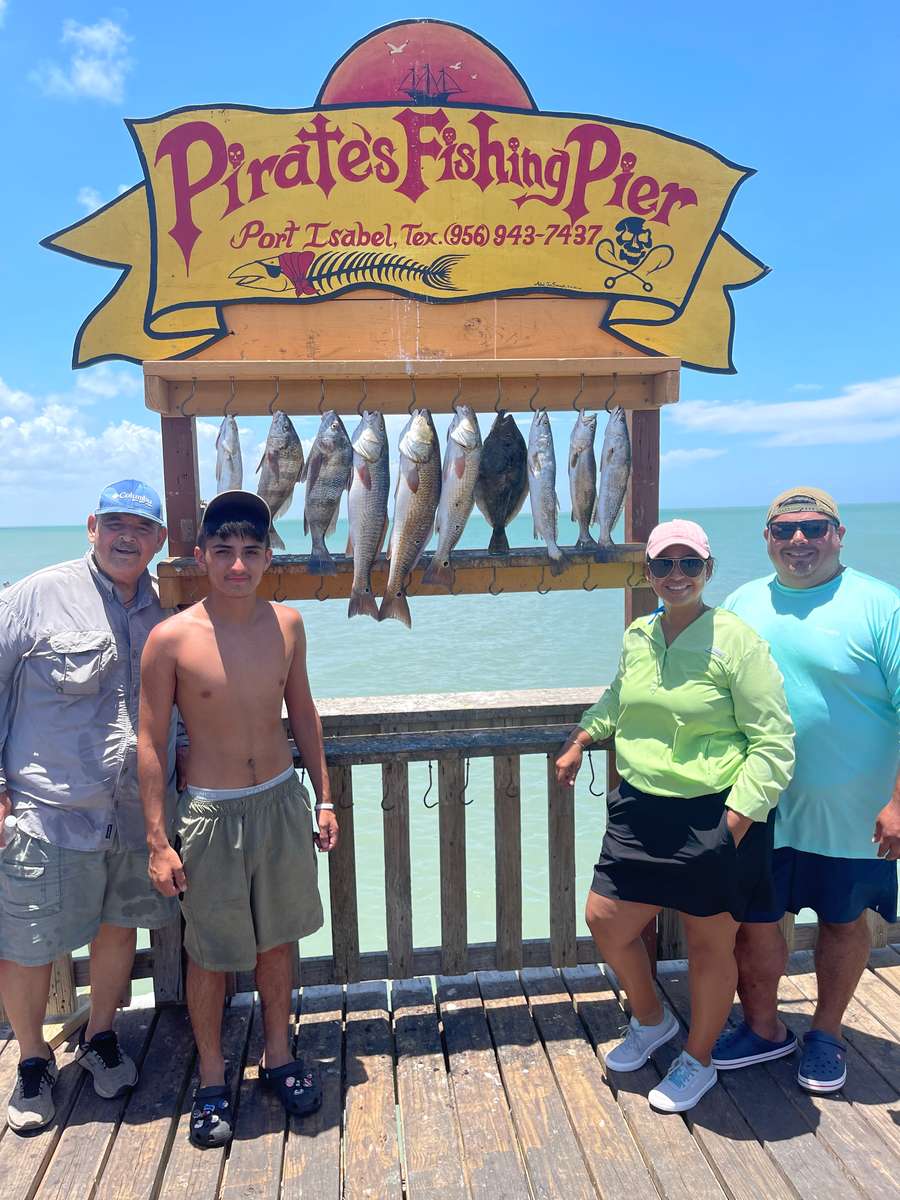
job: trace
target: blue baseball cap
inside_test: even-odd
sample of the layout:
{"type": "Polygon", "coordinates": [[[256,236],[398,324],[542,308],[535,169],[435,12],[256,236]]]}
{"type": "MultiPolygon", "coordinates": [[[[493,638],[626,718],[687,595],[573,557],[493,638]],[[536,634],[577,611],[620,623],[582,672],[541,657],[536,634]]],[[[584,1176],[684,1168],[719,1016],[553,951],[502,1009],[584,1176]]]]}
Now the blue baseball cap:
{"type": "Polygon", "coordinates": [[[160,526],[165,526],[162,510],[162,502],[156,491],[146,483],[135,479],[125,479],[108,485],[101,493],[95,513],[98,517],[103,515],[124,513],[146,518],[160,526]]]}

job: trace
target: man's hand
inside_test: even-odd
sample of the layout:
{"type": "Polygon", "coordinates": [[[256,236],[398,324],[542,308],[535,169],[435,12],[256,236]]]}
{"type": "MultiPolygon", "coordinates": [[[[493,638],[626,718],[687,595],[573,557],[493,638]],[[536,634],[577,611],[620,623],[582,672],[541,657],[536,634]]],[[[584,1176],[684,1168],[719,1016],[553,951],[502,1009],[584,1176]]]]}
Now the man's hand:
{"type": "Polygon", "coordinates": [[[9,794],[5,791],[0,791],[0,849],[6,846],[6,834],[4,825],[5,819],[12,813],[12,803],[9,794]]]}
{"type": "Polygon", "coordinates": [[[339,827],[334,812],[329,809],[316,810],[316,819],[318,827],[318,831],[314,839],[319,851],[326,853],[335,848],[338,840],[339,827]]]}
{"type": "Polygon", "coordinates": [[[751,827],[753,823],[751,819],[736,811],[728,808],[726,820],[729,831],[736,846],[738,846],[743,838],[751,827]]]}
{"type": "Polygon", "coordinates": [[[149,876],[155,888],[163,895],[169,897],[179,895],[187,890],[187,883],[181,858],[168,842],[163,846],[151,849],[149,857],[149,876]]]}
{"type": "Polygon", "coordinates": [[[881,810],[876,819],[872,841],[878,844],[877,858],[893,861],[900,859],[900,799],[894,798],[881,810]]]}
{"type": "Polygon", "coordinates": [[[566,746],[556,760],[557,784],[574,787],[576,777],[582,765],[583,749],[579,741],[574,741],[566,746]]]}
{"type": "Polygon", "coordinates": [[[176,785],[178,793],[183,792],[187,786],[189,756],[190,754],[190,747],[186,745],[176,746],[175,757],[176,785]]]}

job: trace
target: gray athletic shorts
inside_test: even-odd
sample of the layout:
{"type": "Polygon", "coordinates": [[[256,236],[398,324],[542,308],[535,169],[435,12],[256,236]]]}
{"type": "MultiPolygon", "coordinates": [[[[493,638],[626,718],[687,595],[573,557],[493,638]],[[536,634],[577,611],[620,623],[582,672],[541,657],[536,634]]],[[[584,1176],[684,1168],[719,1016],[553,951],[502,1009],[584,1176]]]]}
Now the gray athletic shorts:
{"type": "Polygon", "coordinates": [[[185,920],[185,948],[192,961],[208,971],[248,971],[255,967],[258,953],[301,939],[321,927],[324,921],[317,880],[317,866],[309,796],[292,769],[255,789],[184,792],[180,800],[175,827],[187,883],[181,907],[185,920]]]}
{"type": "Polygon", "coordinates": [[[157,929],[171,922],[178,915],[175,899],[163,897],[149,881],[147,852],[118,849],[90,851],[61,848],[17,830],[0,853],[0,957],[27,966],[42,965],[92,942],[102,924],[131,928],[157,929]]]}

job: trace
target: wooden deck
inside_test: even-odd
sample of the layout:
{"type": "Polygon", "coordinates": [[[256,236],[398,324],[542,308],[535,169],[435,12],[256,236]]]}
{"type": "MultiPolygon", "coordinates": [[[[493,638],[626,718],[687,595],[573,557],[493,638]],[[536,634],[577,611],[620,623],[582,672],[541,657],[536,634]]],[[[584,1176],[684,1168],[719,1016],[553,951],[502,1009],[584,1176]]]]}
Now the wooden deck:
{"type": "MultiPolygon", "coordinates": [[[[602,1057],[625,1021],[613,984],[596,966],[531,969],[429,979],[307,987],[298,1002],[298,1052],[319,1061],[326,1089],[321,1113],[286,1127],[281,1107],[257,1087],[255,1066],[262,1046],[260,1007],[249,994],[233,998],[223,1026],[237,1104],[237,1133],[229,1151],[195,1151],[186,1138],[193,1077],[193,1045],[185,1009],[131,1009],[119,1018],[122,1041],[142,1067],[141,1084],[128,1100],[99,1101],[74,1062],[72,1043],[59,1049],[58,1124],[28,1139],[0,1132],[1,1195],[19,1200],[140,1200],[337,1199],[546,1200],[656,1200],[822,1200],[897,1199],[900,1156],[900,951],[889,947],[875,951],[847,1016],[849,1084],[836,1098],[813,1098],[798,1090],[793,1059],[728,1074],[686,1118],[652,1113],[644,1097],[680,1047],[670,1042],[640,1072],[606,1076],[602,1057]]],[[[807,1027],[815,994],[811,955],[794,954],[781,996],[784,1016],[799,1033],[807,1027]]],[[[688,1017],[684,963],[660,964],[660,983],[680,1017],[688,1017]]],[[[17,1057],[14,1041],[0,1046],[0,1098],[11,1089],[17,1057]]]]}

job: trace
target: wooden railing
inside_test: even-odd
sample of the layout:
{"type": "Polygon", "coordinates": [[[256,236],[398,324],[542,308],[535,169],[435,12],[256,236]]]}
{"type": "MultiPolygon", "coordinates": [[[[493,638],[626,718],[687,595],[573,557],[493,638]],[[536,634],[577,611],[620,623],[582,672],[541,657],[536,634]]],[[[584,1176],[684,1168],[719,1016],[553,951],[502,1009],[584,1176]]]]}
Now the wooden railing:
{"type": "MultiPolygon", "coordinates": [[[[303,958],[302,979],[305,985],[531,966],[564,966],[596,961],[596,951],[580,920],[583,897],[576,889],[574,792],[555,783],[554,759],[565,736],[597,694],[596,689],[559,689],[542,691],[364,698],[320,702],[328,765],[341,831],[339,845],[328,857],[332,954],[303,958]],[[409,765],[425,761],[435,764],[440,874],[440,945],[414,945],[411,856],[409,765]],[[487,942],[470,942],[467,900],[466,803],[467,759],[493,759],[492,796],[477,795],[480,804],[492,798],[494,821],[495,937],[487,942]],[[520,759],[527,755],[542,755],[546,769],[549,938],[523,937],[520,759]],[[384,937],[382,949],[361,951],[357,873],[357,848],[375,842],[376,823],[380,823],[384,850],[384,937]],[[354,769],[374,763],[381,767],[381,800],[354,802],[354,769]]],[[[157,1003],[183,1000],[183,954],[180,920],[151,936],[151,948],[137,953],[132,978],[152,977],[157,1003]]],[[[51,1012],[65,1012],[75,1007],[75,988],[88,982],[88,959],[68,956],[55,964],[51,1012]]],[[[678,914],[664,912],[657,923],[656,950],[659,959],[685,957],[678,914]]],[[[789,919],[782,923],[793,949],[809,948],[815,940],[815,925],[796,925],[789,919]]],[[[875,945],[900,940],[900,927],[872,918],[875,945]]],[[[253,989],[252,972],[230,981],[234,991],[253,989]]],[[[594,758],[603,789],[607,776],[602,749],[594,758]]]]}

